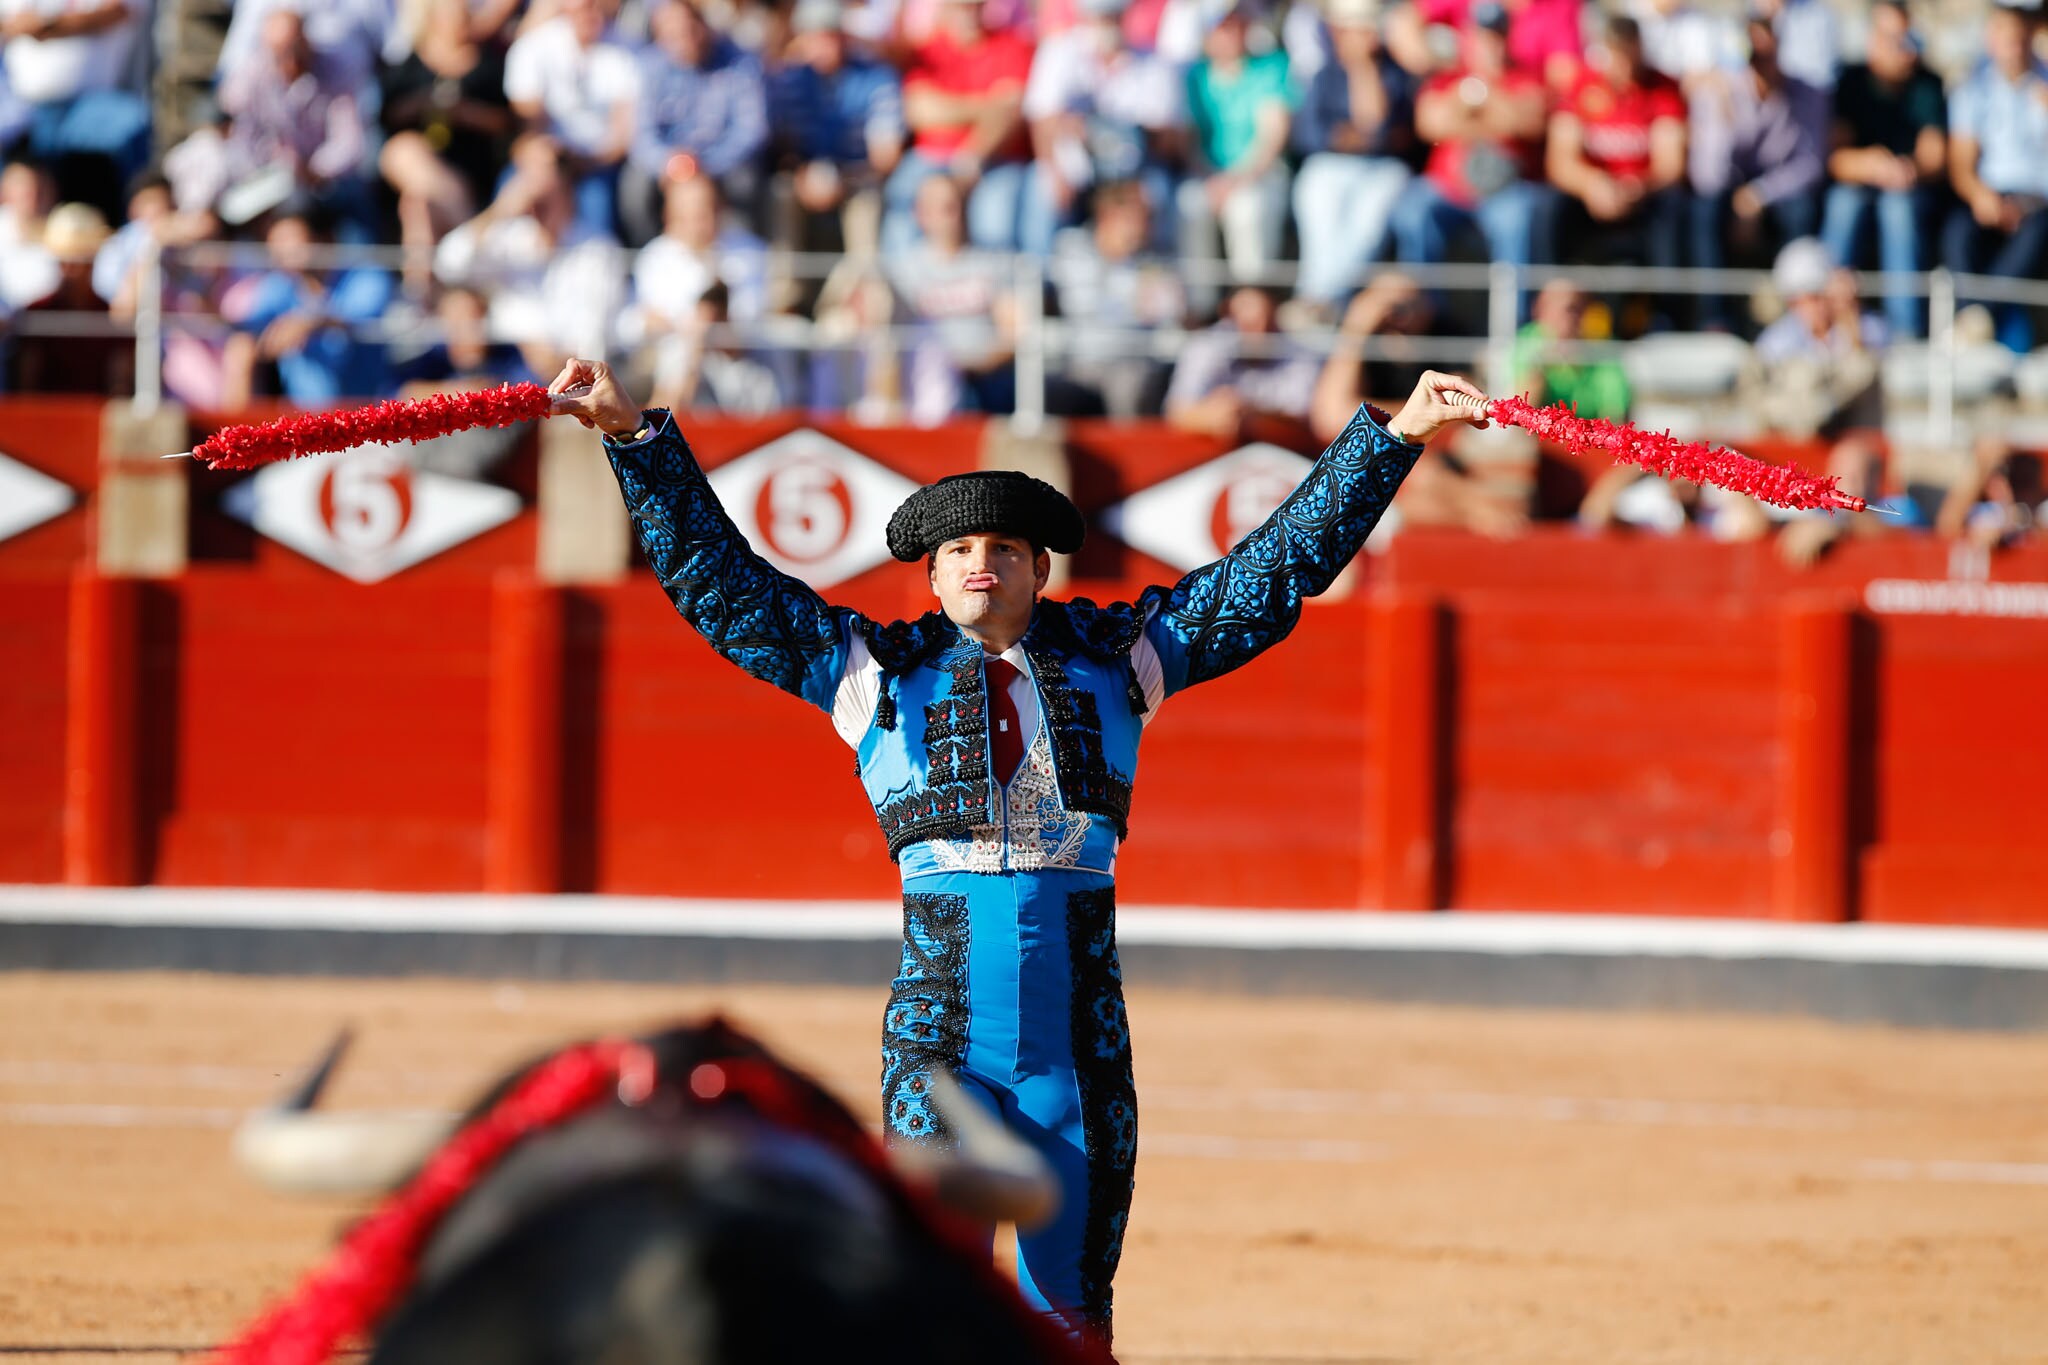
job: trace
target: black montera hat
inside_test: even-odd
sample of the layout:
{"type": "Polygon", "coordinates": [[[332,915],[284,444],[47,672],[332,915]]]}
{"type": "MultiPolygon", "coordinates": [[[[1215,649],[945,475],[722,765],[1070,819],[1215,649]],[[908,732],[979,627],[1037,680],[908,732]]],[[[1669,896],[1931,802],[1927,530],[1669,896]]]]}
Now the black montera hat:
{"type": "Polygon", "coordinates": [[[887,530],[888,549],[896,559],[911,563],[932,553],[943,543],[969,534],[1005,532],[1023,537],[1037,547],[1064,554],[1077,552],[1086,533],[1083,518],[1072,502],[1054,486],[1019,471],[977,471],[948,476],[911,494],[891,517],[887,530]]]}

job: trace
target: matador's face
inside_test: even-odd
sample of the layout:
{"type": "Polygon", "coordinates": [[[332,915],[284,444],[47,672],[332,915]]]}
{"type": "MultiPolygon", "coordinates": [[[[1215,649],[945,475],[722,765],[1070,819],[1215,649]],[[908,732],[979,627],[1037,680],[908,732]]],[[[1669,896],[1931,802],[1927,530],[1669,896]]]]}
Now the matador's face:
{"type": "Polygon", "coordinates": [[[1007,533],[976,533],[942,543],[932,554],[929,570],[931,584],[945,614],[958,625],[976,632],[1018,636],[1028,624],[1036,597],[1048,580],[1050,564],[1049,553],[1035,549],[1027,539],[1007,533]]]}

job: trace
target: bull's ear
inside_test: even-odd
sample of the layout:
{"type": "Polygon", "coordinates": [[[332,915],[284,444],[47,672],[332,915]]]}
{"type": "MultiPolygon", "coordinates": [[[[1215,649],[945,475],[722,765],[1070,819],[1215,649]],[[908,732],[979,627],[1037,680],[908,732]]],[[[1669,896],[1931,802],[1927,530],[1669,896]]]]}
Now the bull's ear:
{"type": "Polygon", "coordinates": [[[1010,1132],[948,1073],[936,1070],[931,1077],[931,1103],[957,1140],[950,1150],[915,1145],[891,1150],[905,1176],[929,1188],[938,1201],[965,1217],[984,1222],[1011,1222],[1028,1231],[1046,1225],[1058,1211],[1062,1194],[1056,1174],[1040,1153],[1010,1132]]]}

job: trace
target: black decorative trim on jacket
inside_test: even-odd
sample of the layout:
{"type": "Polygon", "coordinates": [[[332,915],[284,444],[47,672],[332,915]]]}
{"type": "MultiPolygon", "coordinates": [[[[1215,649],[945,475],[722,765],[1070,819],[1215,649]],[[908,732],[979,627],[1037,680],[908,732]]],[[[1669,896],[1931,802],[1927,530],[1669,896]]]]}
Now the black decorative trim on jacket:
{"type": "Polygon", "coordinates": [[[1066,925],[1071,971],[1071,1037],[1088,1171],[1081,1265],[1081,1313],[1087,1327],[1106,1345],[1111,1339],[1113,1278],[1119,1263],[1133,1191],[1137,1150],[1137,1109],[1129,1033],[1115,938],[1114,888],[1104,887],[1069,894],[1066,925]]]}
{"type": "Polygon", "coordinates": [[[1096,695],[1069,682],[1061,655],[1028,635],[1024,646],[1031,659],[1051,741],[1062,804],[1067,810],[1101,816],[1111,821],[1120,840],[1126,838],[1132,800],[1132,781],[1108,762],[1103,745],[1101,714],[1096,695]]]}
{"type": "Polygon", "coordinates": [[[882,1092],[885,1125],[890,1141],[945,1142],[953,1137],[939,1110],[931,1103],[931,1077],[935,1070],[955,1070],[965,1062],[969,1016],[967,965],[970,920],[966,896],[954,894],[905,894],[904,899],[904,944],[900,973],[892,985],[884,1022],[882,1092]]]}
{"type": "Polygon", "coordinates": [[[911,792],[878,806],[877,818],[892,860],[911,845],[935,839],[956,840],[971,837],[973,826],[989,822],[988,749],[983,650],[973,639],[961,635],[944,661],[952,680],[948,695],[924,706],[927,778],[924,790],[911,792]]]}

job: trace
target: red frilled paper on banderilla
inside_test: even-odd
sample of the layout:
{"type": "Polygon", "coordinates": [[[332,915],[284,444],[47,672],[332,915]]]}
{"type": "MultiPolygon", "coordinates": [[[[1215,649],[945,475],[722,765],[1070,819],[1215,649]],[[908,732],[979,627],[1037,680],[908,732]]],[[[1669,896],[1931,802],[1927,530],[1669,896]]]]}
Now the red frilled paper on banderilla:
{"type": "Polygon", "coordinates": [[[215,470],[246,470],[284,460],[345,449],[367,443],[423,442],[475,427],[505,426],[542,419],[550,414],[551,398],[544,386],[528,382],[494,389],[443,393],[413,400],[391,400],[356,409],[315,412],[264,423],[225,427],[194,449],[191,456],[215,470]]]}
{"type": "Polygon", "coordinates": [[[1659,475],[1716,486],[1791,510],[1866,510],[1866,500],[1843,492],[1835,478],[1814,476],[1788,466],[1770,464],[1739,453],[1700,442],[1681,441],[1666,432],[1643,431],[1630,424],[1582,418],[1564,404],[1538,408],[1520,397],[1488,400],[1483,414],[1491,420],[1522,428],[1547,442],[1573,450],[1596,450],[1659,475]]]}

